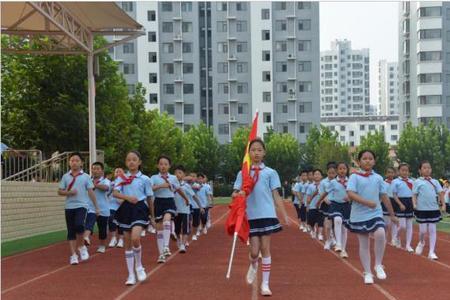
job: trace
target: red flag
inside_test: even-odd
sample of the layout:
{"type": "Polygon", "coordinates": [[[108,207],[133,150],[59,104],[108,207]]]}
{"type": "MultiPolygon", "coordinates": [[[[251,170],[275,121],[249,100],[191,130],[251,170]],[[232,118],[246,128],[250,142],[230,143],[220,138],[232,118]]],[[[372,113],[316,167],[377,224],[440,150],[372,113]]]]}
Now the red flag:
{"type": "MultiPolygon", "coordinates": [[[[229,205],[230,211],[225,224],[226,230],[229,235],[232,235],[236,232],[242,242],[247,242],[249,235],[249,226],[246,211],[246,202],[247,196],[237,196],[232,198],[232,203],[229,205]]],[[[250,142],[256,138],[257,134],[258,112],[257,112],[253,122],[251,130],[249,134],[241,171],[242,177],[242,185],[241,190],[245,192],[248,196],[251,193],[256,182],[250,175],[251,163],[249,152],[249,148],[250,142]]]]}

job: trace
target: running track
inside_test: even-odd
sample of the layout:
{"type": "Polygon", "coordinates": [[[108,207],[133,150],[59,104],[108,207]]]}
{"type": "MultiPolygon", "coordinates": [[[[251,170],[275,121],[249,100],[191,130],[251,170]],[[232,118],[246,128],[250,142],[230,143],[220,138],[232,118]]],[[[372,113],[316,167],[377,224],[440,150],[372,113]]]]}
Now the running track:
{"type": "MultiPolygon", "coordinates": [[[[109,249],[106,254],[93,254],[89,262],[73,266],[68,265],[67,245],[63,243],[2,259],[1,298],[6,299],[203,299],[260,299],[258,282],[249,287],[244,280],[248,265],[246,245],[238,243],[230,281],[225,276],[231,243],[231,239],[225,235],[223,226],[227,210],[226,206],[218,206],[212,210],[214,225],[206,236],[202,235],[198,241],[192,243],[187,254],[173,254],[165,265],[156,265],[157,251],[154,236],[147,235],[143,241],[143,262],[150,277],[144,283],[131,287],[124,286],[127,275],[123,249],[109,249]]],[[[362,281],[356,237],[350,234],[348,246],[349,259],[344,261],[331,252],[325,252],[321,244],[300,231],[294,222],[280,233],[273,236],[272,243],[272,268],[270,285],[275,299],[355,299],[379,299],[418,300],[425,299],[442,300],[450,298],[450,238],[448,234],[439,234],[437,253],[440,259],[436,262],[388,246],[384,262],[388,276],[385,282],[376,281],[375,285],[365,286],[362,281]]],[[[291,205],[287,204],[289,214],[293,218],[295,213],[291,205]]],[[[415,235],[414,246],[418,239],[415,235]]]]}

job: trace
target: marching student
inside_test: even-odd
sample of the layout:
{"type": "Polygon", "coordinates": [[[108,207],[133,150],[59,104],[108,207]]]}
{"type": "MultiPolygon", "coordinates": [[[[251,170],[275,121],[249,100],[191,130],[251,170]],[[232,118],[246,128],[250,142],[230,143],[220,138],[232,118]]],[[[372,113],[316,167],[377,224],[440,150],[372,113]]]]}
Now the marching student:
{"type": "MultiPolygon", "coordinates": [[[[191,229],[192,237],[192,241],[196,241],[198,238],[200,234],[199,226],[200,224],[200,217],[203,213],[204,215],[204,210],[200,205],[198,201],[198,203],[194,201],[195,202],[191,202],[191,206],[192,214],[191,212],[192,231],[191,229]]],[[[198,193],[201,187],[201,186],[198,182],[197,173],[193,172],[192,171],[189,175],[190,180],[190,184],[192,188],[196,194],[198,200],[198,193]]]]}
{"type": "Polygon", "coordinates": [[[299,210],[300,220],[300,230],[302,230],[302,232],[307,232],[307,219],[306,217],[307,213],[306,208],[306,204],[304,200],[304,188],[308,183],[307,179],[308,177],[308,173],[305,169],[300,172],[300,181],[297,190],[297,196],[299,200],[299,204],[300,206],[299,210]]]}
{"type": "Polygon", "coordinates": [[[108,225],[108,221],[110,214],[108,199],[107,194],[111,187],[111,183],[108,179],[104,177],[104,167],[103,163],[99,162],[94,162],[91,167],[92,177],[94,185],[94,190],[99,211],[98,217],[95,212],[95,207],[92,205],[89,206],[88,213],[86,221],[86,227],[84,239],[90,242],[89,238],[91,234],[92,236],[94,224],[97,223],[99,238],[99,246],[97,250],[98,253],[105,253],[106,249],[106,241],[107,237],[108,225]]]}
{"type": "Polygon", "coordinates": [[[314,179],[314,183],[309,185],[306,192],[307,197],[308,217],[308,223],[311,229],[311,237],[314,239],[318,238],[321,242],[323,239],[323,225],[324,219],[322,215],[319,210],[319,200],[320,196],[319,191],[320,183],[322,179],[323,175],[321,170],[315,169],[313,172],[314,179]]]}
{"type": "Polygon", "coordinates": [[[300,175],[299,173],[299,177],[295,180],[291,186],[292,188],[291,192],[292,194],[293,204],[296,210],[297,216],[299,223],[299,229],[302,230],[303,228],[301,221],[300,210],[299,191],[301,191],[302,185],[303,185],[300,181],[300,175]]]}
{"type": "MultiPolygon", "coordinates": [[[[319,204],[319,210],[324,220],[325,241],[324,250],[330,250],[331,246],[333,245],[335,241],[332,228],[331,219],[329,219],[329,213],[330,203],[329,199],[326,195],[324,198],[320,197],[319,204]]],[[[327,189],[331,181],[335,179],[336,175],[336,166],[334,162],[329,162],[327,165],[327,177],[320,182],[319,189],[319,195],[321,196],[327,189]]]]}
{"type": "Polygon", "coordinates": [[[351,175],[348,182],[347,189],[349,199],[352,201],[349,225],[349,229],[357,234],[359,242],[359,253],[361,262],[364,269],[364,284],[373,284],[374,282],[371,270],[370,240],[369,233],[372,233],[374,238],[375,266],[374,268],[378,279],[383,280],[387,278],[382,262],[385,249],[385,235],[383,215],[380,202],[382,201],[387,208],[393,223],[398,223],[387,194],[385,185],[382,177],[373,171],[373,167],[375,164],[376,155],[370,150],[363,150],[358,153],[358,162],[360,170],[351,175]]]}
{"type": "Polygon", "coordinates": [[[96,201],[95,194],[93,190],[94,186],[92,181],[89,175],[84,173],[82,169],[83,159],[80,153],[74,152],[69,157],[69,161],[70,171],[64,174],[59,184],[58,194],[61,196],[66,196],[65,205],[65,216],[67,228],[67,239],[69,243],[71,253],[70,260],[70,264],[74,265],[78,264],[78,256],[76,250],[79,251],[81,260],[84,261],[89,259],[89,254],[87,248],[83,243],[83,236],[85,228],[85,221],[90,201],[93,203],[96,214],[100,212],[96,201]]]}
{"type": "MultiPolygon", "coordinates": [[[[201,231],[205,236],[207,233],[207,226],[206,226],[208,218],[210,204],[211,206],[213,202],[213,198],[212,191],[210,185],[206,183],[206,177],[204,174],[200,173],[198,175],[198,180],[200,184],[200,188],[197,193],[197,195],[200,201],[200,207],[203,208],[204,212],[203,214],[200,214],[201,226],[201,231]]],[[[200,227],[197,232],[197,236],[201,235],[200,234],[200,227]]]]}
{"type": "MultiPolygon", "coordinates": [[[[383,216],[386,228],[386,236],[386,240],[389,240],[387,236],[390,231],[391,239],[391,245],[396,247],[400,244],[397,238],[398,227],[395,223],[391,223],[390,220],[389,213],[386,207],[383,202],[381,204],[383,212],[383,216]]],[[[392,189],[392,183],[396,174],[396,170],[391,167],[387,167],[385,174],[385,184],[388,196],[394,209],[394,213],[396,211],[395,206],[395,200],[393,196],[392,189]]]]}
{"type": "Polygon", "coordinates": [[[415,211],[416,220],[419,224],[419,242],[415,250],[416,255],[421,255],[425,244],[425,237],[428,232],[429,238],[429,248],[428,259],[437,260],[438,258],[435,252],[436,240],[436,224],[442,219],[440,209],[445,212],[444,193],[442,187],[436,179],[431,178],[432,170],[431,164],[427,161],[422,161],[419,165],[419,172],[421,176],[414,182],[413,191],[413,204],[415,211]]]}
{"type": "MultiPolygon", "coordinates": [[[[270,296],[272,293],[269,287],[269,281],[271,266],[270,235],[283,230],[278,220],[275,209],[274,201],[283,215],[286,225],[289,225],[289,220],[282,200],[279,194],[278,190],[281,186],[280,179],[276,171],[264,165],[263,161],[266,153],[264,142],[260,139],[256,138],[249,143],[249,154],[251,162],[251,175],[255,184],[252,191],[247,198],[247,213],[250,230],[250,264],[246,279],[248,284],[252,284],[256,278],[258,267],[258,259],[260,251],[262,255],[262,282],[260,291],[262,296],[270,296]]],[[[233,196],[241,195],[246,196],[244,191],[241,190],[242,186],[242,174],[240,170],[237,176],[234,186],[233,196]]]]}
{"type": "Polygon", "coordinates": [[[340,252],[340,258],[348,258],[348,254],[346,250],[347,238],[347,232],[346,223],[347,225],[350,217],[350,205],[347,193],[348,173],[348,168],[347,164],[343,162],[339,162],[336,166],[337,170],[337,177],[330,182],[321,196],[321,200],[327,196],[330,203],[329,218],[333,221],[336,240],[335,252],[340,252]]]}
{"type": "Polygon", "coordinates": [[[303,184],[302,192],[301,192],[303,196],[303,202],[305,214],[306,229],[302,231],[307,232],[311,232],[311,228],[308,221],[308,212],[309,210],[307,201],[308,195],[307,196],[307,191],[310,185],[314,185],[314,172],[311,170],[307,170],[307,182],[303,184]]]}
{"type": "Polygon", "coordinates": [[[160,155],[157,160],[159,174],[154,175],[150,178],[155,199],[154,200],[153,215],[155,218],[157,234],[157,244],[159,252],[159,257],[157,261],[159,263],[166,263],[166,256],[171,256],[169,245],[171,233],[171,221],[175,218],[177,209],[175,203],[174,197],[176,192],[187,202],[189,201],[184,193],[180,188],[180,183],[177,178],[177,177],[169,173],[171,164],[171,160],[168,156],[160,155]]]}
{"type": "MultiPolygon", "coordinates": [[[[128,169],[127,174],[122,177],[117,177],[113,195],[114,197],[123,201],[116,212],[114,221],[124,233],[125,251],[126,262],[129,275],[125,285],[136,285],[136,276],[141,283],[148,277],[142,264],[142,259],[141,232],[150,224],[149,216],[153,210],[153,204],[152,200],[153,194],[150,178],[142,173],[140,169],[142,162],[140,153],[136,151],[129,151],[126,157],[125,163],[128,169]]],[[[154,222],[152,218],[151,222],[154,222]]]]}
{"type": "Polygon", "coordinates": [[[210,228],[212,224],[211,217],[211,211],[213,207],[214,203],[213,196],[213,191],[211,186],[208,181],[208,178],[205,174],[205,178],[204,180],[210,192],[210,194],[208,204],[208,210],[206,228],[208,229],[210,228]]]}
{"type": "Polygon", "coordinates": [[[450,184],[448,180],[444,180],[444,196],[446,207],[446,212],[448,216],[450,213],[450,184]]]}
{"type": "Polygon", "coordinates": [[[120,177],[125,179],[124,172],[123,168],[116,168],[114,172],[114,181],[111,182],[111,186],[109,194],[110,199],[109,202],[110,216],[108,222],[109,231],[111,238],[109,245],[110,248],[114,247],[123,248],[124,244],[123,239],[123,232],[114,222],[116,212],[122,203],[123,201],[119,199],[114,197],[113,194],[114,189],[116,180],[120,177]]]}
{"type": "Polygon", "coordinates": [[[409,165],[405,163],[401,163],[399,166],[399,177],[395,179],[392,183],[392,191],[393,197],[397,206],[396,216],[399,220],[399,226],[396,238],[396,247],[401,247],[401,240],[399,236],[402,231],[406,231],[406,243],[405,248],[407,252],[412,253],[415,251],[411,246],[412,237],[413,233],[413,205],[412,198],[413,194],[412,191],[414,182],[409,177],[409,165]]]}

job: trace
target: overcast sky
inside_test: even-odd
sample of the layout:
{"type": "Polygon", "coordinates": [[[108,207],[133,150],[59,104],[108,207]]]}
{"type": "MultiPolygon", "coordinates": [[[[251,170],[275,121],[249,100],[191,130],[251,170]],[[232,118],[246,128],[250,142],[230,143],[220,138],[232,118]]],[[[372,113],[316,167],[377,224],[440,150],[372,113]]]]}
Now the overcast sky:
{"type": "Polygon", "coordinates": [[[398,61],[398,16],[399,2],[320,2],[320,34],[321,50],[330,50],[330,42],[335,39],[346,39],[351,40],[353,49],[370,48],[370,67],[371,103],[378,102],[377,98],[378,92],[378,78],[377,69],[378,61],[385,58],[389,61],[398,61]]]}

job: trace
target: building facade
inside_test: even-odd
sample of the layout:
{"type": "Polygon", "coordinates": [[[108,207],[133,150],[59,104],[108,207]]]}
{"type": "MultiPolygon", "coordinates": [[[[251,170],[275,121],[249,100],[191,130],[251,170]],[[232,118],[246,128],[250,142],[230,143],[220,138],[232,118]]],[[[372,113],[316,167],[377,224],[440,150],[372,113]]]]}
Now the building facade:
{"type": "Polygon", "coordinates": [[[378,65],[379,83],[379,107],[380,115],[398,115],[399,111],[398,106],[399,106],[398,97],[398,63],[394,62],[388,62],[385,60],[381,60],[378,65]]]}

